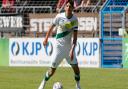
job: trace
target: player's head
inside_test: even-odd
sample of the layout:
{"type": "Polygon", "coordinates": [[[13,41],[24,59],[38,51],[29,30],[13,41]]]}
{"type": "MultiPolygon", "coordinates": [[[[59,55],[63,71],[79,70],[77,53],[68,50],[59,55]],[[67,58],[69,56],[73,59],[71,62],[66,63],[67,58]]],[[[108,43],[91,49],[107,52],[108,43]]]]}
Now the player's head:
{"type": "Polygon", "coordinates": [[[67,0],[65,5],[65,9],[66,15],[72,15],[72,12],[74,8],[74,4],[73,0],[67,0]]]}
{"type": "Polygon", "coordinates": [[[67,3],[65,4],[70,3],[70,4],[74,9],[74,0],[68,0],[65,2],[67,3]]]}

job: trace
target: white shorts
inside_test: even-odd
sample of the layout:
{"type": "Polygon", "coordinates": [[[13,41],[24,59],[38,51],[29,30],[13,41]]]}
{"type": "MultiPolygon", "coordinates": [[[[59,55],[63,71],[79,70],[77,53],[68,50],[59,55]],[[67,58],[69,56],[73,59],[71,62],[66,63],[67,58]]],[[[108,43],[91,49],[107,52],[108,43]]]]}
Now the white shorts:
{"type": "Polygon", "coordinates": [[[67,47],[63,46],[65,47],[62,46],[57,46],[55,49],[55,51],[53,55],[51,66],[53,68],[57,68],[60,63],[61,63],[64,58],[65,58],[68,63],[68,64],[72,65],[70,64],[78,64],[77,59],[74,53],[74,57],[72,58],[74,58],[71,62],[69,54],[70,50],[70,47],[65,46],[67,47]]]}

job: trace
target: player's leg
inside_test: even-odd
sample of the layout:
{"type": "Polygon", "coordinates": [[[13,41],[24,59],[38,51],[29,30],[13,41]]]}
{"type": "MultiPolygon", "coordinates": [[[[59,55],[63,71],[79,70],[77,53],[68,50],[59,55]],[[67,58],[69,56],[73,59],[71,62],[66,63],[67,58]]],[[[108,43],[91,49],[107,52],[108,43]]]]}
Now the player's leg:
{"type": "Polygon", "coordinates": [[[66,58],[68,63],[70,64],[74,72],[74,77],[76,81],[76,89],[81,89],[80,86],[80,71],[78,65],[77,59],[75,55],[74,54],[74,59],[71,61],[69,56],[66,58]]]}
{"type": "Polygon", "coordinates": [[[81,89],[80,84],[80,71],[78,65],[79,64],[71,64],[73,70],[75,75],[74,76],[74,77],[76,81],[76,89],[81,89]]]}
{"type": "Polygon", "coordinates": [[[55,72],[56,69],[62,60],[64,56],[63,57],[63,53],[59,52],[56,53],[56,55],[55,53],[51,63],[51,68],[46,72],[45,76],[38,89],[44,89],[46,83],[52,76],[55,72]]]}
{"type": "Polygon", "coordinates": [[[44,88],[46,84],[46,83],[55,72],[56,68],[52,68],[52,66],[46,73],[44,78],[41,83],[38,89],[44,89],[44,88]]]}

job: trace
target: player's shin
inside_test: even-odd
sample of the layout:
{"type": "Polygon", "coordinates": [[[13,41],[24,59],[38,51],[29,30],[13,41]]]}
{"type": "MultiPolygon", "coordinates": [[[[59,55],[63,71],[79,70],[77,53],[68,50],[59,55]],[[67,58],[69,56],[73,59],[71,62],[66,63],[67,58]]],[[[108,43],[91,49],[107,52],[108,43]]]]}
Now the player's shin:
{"type": "Polygon", "coordinates": [[[46,72],[44,80],[47,81],[50,79],[51,75],[50,76],[48,72],[46,72]]]}
{"type": "Polygon", "coordinates": [[[76,81],[80,81],[80,74],[75,74],[75,79],[76,81]]]}
{"type": "Polygon", "coordinates": [[[75,74],[76,85],[76,89],[81,89],[80,84],[80,74],[75,74]]]}

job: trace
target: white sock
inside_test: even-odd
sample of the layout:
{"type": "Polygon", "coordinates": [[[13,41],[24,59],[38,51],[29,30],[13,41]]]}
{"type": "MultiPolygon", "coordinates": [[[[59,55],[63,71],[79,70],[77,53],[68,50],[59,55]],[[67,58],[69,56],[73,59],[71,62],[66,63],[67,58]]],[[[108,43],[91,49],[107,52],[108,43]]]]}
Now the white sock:
{"type": "Polygon", "coordinates": [[[78,81],[76,81],[77,85],[79,85],[81,83],[78,81]]]}
{"type": "Polygon", "coordinates": [[[80,82],[78,81],[76,81],[76,87],[77,89],[81,89],[80,86],[80,82]]]}
{"type": "Polygon", "coordinates": [[[46,83],[45,78],[41,83],[38,89],[44,89],[46,83]]]}

